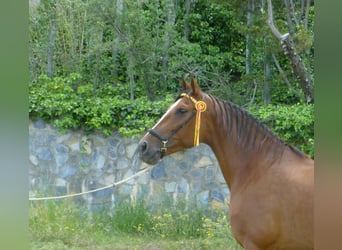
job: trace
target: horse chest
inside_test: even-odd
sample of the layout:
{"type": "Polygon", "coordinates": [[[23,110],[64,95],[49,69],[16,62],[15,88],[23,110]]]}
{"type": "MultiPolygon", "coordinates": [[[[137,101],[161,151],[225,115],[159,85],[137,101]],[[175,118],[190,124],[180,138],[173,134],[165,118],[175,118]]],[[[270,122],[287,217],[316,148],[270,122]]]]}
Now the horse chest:
{"type": "MultiPolygon", "coordinates": [[[[269,182],[267,188],[262,189],[262,183],[267,182],[267,178],[261,180],[246,188],[242,188],[239,190],[232,190],[229,213],[233,234],[241,245],[246,249],[311,249],[310,237],[307,237],[307,233],[300,235],[306,230],[305,227],[309,228],[313,225],[306,225],[299,212],[293,205],[305,203],[305,199],[296,200],[294,194],[300,190],[288,188],[283,191],[281,187],[284,181],[269,182]],[[293,215],[300,221],[298,229],[295,226],[293,215]]],[[[309,206],[306,210],[306,214],[310,213],[309,206]]]]}
{"type": "Polygon", "coordinates": [[[271,246],[277,240],[279,233],[279,227],[276,222],[277,220],[277,214],[272,211],[275,211],[271,202],[267,204],[262,199],[251,196],[253,195],[248,193],[244,195],[236,197],[232,196],[230,204],[230,220],[233,233],[237,240],[245,247],[248,245],[255,245],[257,249],[266,249],[267,246],[271,246]]]}

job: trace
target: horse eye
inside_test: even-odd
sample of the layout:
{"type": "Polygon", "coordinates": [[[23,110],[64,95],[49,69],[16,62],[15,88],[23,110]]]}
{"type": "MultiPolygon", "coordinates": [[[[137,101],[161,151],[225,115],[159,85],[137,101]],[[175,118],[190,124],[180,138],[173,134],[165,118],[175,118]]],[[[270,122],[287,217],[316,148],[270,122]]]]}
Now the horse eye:
{"type": "Polygon", "coordinates": [[[180,108],[176,111],[180,114],[183,114],[187,112],[187,110],[183,108],[180,108]]]}

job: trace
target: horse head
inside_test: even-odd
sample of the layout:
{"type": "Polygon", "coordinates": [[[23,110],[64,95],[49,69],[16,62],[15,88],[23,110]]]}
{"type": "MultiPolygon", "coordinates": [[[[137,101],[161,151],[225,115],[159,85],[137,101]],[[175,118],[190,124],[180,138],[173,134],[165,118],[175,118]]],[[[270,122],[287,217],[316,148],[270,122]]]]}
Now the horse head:
{"type": "Polygon", "coordinates": [[[199,145],[198,144],[201,136],[200,131],[200,126],[205,127],[201,122],[200,118],[206,107],[204,100],[205,95],[194,78],[190,75],[190,84],[182,77],[183,90],[176,100],[156,124],[150,129],[148,131],[139,142],[139,148],[141,159],[149,164],[155,164],[163,157],[184,149],[199,145]]]}

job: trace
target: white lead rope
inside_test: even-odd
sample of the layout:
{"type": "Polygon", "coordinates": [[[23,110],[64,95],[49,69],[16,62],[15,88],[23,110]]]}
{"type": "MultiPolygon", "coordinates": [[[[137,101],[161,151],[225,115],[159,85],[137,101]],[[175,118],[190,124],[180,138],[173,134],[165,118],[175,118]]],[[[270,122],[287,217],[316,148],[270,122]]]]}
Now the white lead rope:
{"type": "Polygon", "coordinates": [[[29,197],[29,201],[49,200],[55,199],[59,199],[72,197],[79,196],[95,192],[113,187],[119,185],[139,176],[146,172],[148,170],[154,168],[152,167],[146,167],[135,174],[122,180],[103,187],[87,191],[80,193],[71,194],[67,195],[58,196],[46,197],[34,198],[36,197],[29,197]]]}

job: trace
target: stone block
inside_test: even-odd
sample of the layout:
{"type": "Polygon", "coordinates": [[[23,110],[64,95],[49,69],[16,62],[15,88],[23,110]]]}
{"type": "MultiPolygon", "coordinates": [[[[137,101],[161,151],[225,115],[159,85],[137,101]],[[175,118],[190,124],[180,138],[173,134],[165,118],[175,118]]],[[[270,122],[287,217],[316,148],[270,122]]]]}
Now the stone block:
{"type": "Polygon", "coordinates": [[[104,137],[100,136],[94,136],[93,141],[94,146],[99,147],[101,147],[107,145],[106,139],[104,137]]]}
{"type": "Polygon", "coordinates": [[[109,174],[111,175],[104,176],[104,183],[102,183],[106,186],[114,183],[115,181],[115,176],[113,174],[109,174]]]}
{"type": "Polygon", "coordinates": [[[45,140],[45,136],[44,134],[40,134],[36,136],[35,141],[35,145],[38,146],[42,146],[46,145],[45,140]]]}
{"type": "Polygon", "coordinates": [[[138,170],[139,168],[140,170],[140,166],[142,162],[136,154],[136,157],[135,155],[131,161],[132,162],[130,168],[131,166],[131,168],[133,172],[137,172],[138,170]]]}
{"type": "Polygon", "coordinates": [[[124,184],[123,184],[119,186],[119,195],[130,195],[132,191],[133,187],[132,185],[124,184]]]}
{"type": "Polygon", "coordinates": [[[197,194],[196,197],[197,205],[200,207],[204,207],[208,206],[209,200],[209,191],[207,190],[205,191],[203,191],[197,194]]]}
{"type": "Polygon", "coordinates": [[[29,159],[31,163],[35,166],[37,166],[39,162],[36,156],[31,154],[30,153],[29,159]]]}
{"type": "Polygon", "coordinates": [[[67,154],[57,154],[55,157],[57,166],[59,166],[59,167],[64,165],[68,160],[69,159],[69,155],[67,154]]]}
{"type": "Polygon", "coordinates": [[[179,193],[183,193],[185,194],[189,192],[189,185],[186,179],[182,178],[180,182],[178,183],[177,190],[179,193]]]}
{"type": "Polygon", "coordinates": [[[88,155],[82,154],[80,155],[80,159],[79,163],[81,167],[88,167],[90,163],[90,157],[88,155]]]}
{"type": "Polygon", "coordinates": [[[193,193],[199,193],[202,189],[201,183],[200,182],[196,182],[192,180],[190,182],[191,190],[189,190],[193,193]]]}
{"type": "Polygon", "coordinates": [[[225,185],[226,182],[222,173],[221,169],[218,167],[217,175],[217,179],[219,183],[224,183],[225,185]]]}
{"type": "Polygon", "coordinates": [[[58,135],[56,139],[56,143],[61,144],[65,143],[71,136],[71,133],[67,133],[65,134],[58,134],[58,135]]]}
{"type": "Polygon", "coordinates": [[[187,161],[181,161],[178,165],[179,169],[183,171],[184,172],[186,172],[190,170],[192,166],[192,163],[187,161]]]}
{"type": "MultiPolygon", "coordinates": [[[[129,169],[123,177],[123,179],[125,179],[131,177],[133,174],[132,170],[129,169]]],[[[126,183],[132,185],[135,183],[135,179],[133,179],[135,178],[131,179],[125,182],[126,183]]]]}
{"type": "Polygon", "coordinates": [[[125,154],[125,146],[122,144],[121,143],[118,147],[118,153],[120,156],[124,156],[125,154]]]}
{"type": "Polygon", "coordinates": [[[102,169],[104,166],[106,159],[106,157],[105,156],[100,154],[97,158],[96,163],[96,165],[95,165],[97,169],[102,169]]]}
{"type": "Polygon", "coordinates": [[[195,168],[199,168],[206,167],[210,165],[212,165],[212,163],[211,159],[207,156],[204,156],[200,158],[194,165],[195,168]]]}
{"type": "Polygon", "coordinates": [[[211,190],[210,193],[210,198],[213,199],[214,199],[220,202],[224,202],[225,198],[221,191],[219,190],[211,190]]]}
{"type": "Polygon", "coordinates": [[[80,143],[78,139],[79,138],[74,138],[69,144],[69,146],[71,150],[71,151],[76,152],[74,151],[78,152],[81,151],[80,143]]]}
{"type": "Polygon", "coordinates": [[[205,179],[208,180],[214,180],[215,176],[215,171],[213,167],[207,167],[205,171],[205,179]]]}
{"type": "Polygon", "coordinates": [[[159,179],[167,177],[167,175],[165,169],[164,163],[162,161],[158,163],[151,171],[151,176],[153,180],[159,180],[159,179]]]}
{"type": "Polygon", "coordinates": [[[53,155],[50,149],[45,147],[43,148],[38,148],[36,154],[37,152],[37,157],[40,159],[48,161],[53,159],[53,155]]]}
{"type": "Polygon", "coordinates": [[[112,147],[110,147],[109,150],[109,154],[108,155],[110,159],[115,160],[118,158],[116,148],[112,147]]]}
{"type": "Polygon", "coordinates": [[[46,127],[46,125],[44,121],[45,120],[39,119],[32,122],[34,128],[39,129],[45,129],[46,127]]]}
{"type": "Polygon", "coordinates": [[[57,178],[56,180],[56,184],[55,185],[59,187],[66,187],[66,183],[67,184],[66,180],[61,178],[57,178]]]}
{"type": "Polygon", "coordinates": [[[123,158],[122,158],[118,160],[116,166],[116,168],[122,170],[120,169],[125,169],[130,167],[130,163],[127,159],[123,158]]]}
{"type": "Polygon", "coordinates": [[[113,191],[113,189],[112,188],[108,188],[106,189],[100,190],[93,193],[92,192],[93,197],[97,199],[101,198],[110,197],[112,195],[113,191]]]}
{"type": "Polygon", "coordinates": [[[172,193],[176,191],[177,183],[175,182],[166,182],[164,186],[166,192],[168,193],[172,193]]]}
{"type": "Polygon", "coordinates": [[[46,137],[46,141],[45,139],[46,145],[51,145],[56,139],[56,135],[54,134],[48,134],[46,137]]]}
{"type": "Polygon", "coordinates": [[[128,159],[131,159],[135,153],[137,149],[137,144],[131,144],[126,147],[126,152],[128,159]]]}
{"type": "Polygon", "coordinates": [[[112,162],[108,162],[110,163],[106,163],[104,169],[104,175],[109,174],[113,174],[115,169],[115,167],[112,162]]]}
{"type": "Polygon", "coordinates": [[[69,153],[69,148],[66,146],[62,144],[57,144],[55,147],[55,149],[57,153],[61,153],[64,154],[69,153]]]}
{"type": "Polygon", "coordinates": [[[112,137],[108,139],[108,144],[113,147],[116,148],[119,143],[120,143],[120,139],[116,137],[112,137]]]}
{"type": "Polygon", "coordinates": [[[66,166],[62,168],[60,172],[60,177],[62,178],[66,178],[74,175],[78,172],[78,168],[75,166],[66,166]]]}
{"type": "Polygon", "coordinates": [[[194,179],[199,179],[203,177],[203,173],[202,169],[192,169],[190,173],[190,176],[194,179]]]}
{"type": "Polygon", "coordinates": [[[148,174],[144,173],[146,174],[143,174],[138,177],[137,178],[137,183],[143,185],[144,185],[148,184],[149,178],[148,179],[148,174]]]}
{"type": "Polygon", "coordinates": [[[91,154],[92,150],[91,151],[92,144],[91,140],[86,136],[82,136],[81,139],[81,144],[80,146],[82,153],[87,154],[91,154]]]}

